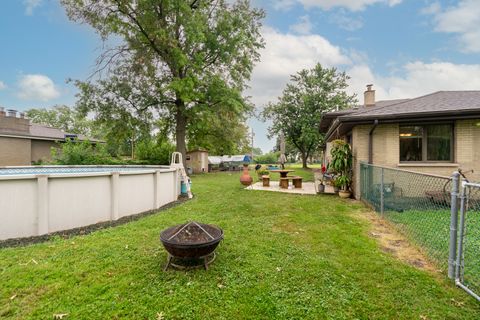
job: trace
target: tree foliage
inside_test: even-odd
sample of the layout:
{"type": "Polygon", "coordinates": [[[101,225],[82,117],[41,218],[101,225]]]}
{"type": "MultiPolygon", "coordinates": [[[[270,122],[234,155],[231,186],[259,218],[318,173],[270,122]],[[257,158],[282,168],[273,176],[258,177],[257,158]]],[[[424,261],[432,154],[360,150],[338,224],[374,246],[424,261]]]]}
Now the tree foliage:
{"type": "Polygon", "coordinates": [[[52,157],[52,162],[59,165],[101,165],[114,164],[115,160],[108,153],[104,144],[100,144],[94,145],[90,142],[86,140],[85,141],[81,141],[74,139],[69,139],[64,143],[60,143],[60,149],[54,148],[51,149],[52,157]]]}
{"type": "Polygon", "coordinates": [[[60,129],[66,132],[91,136],[93,134],[92,129],[93,125],[92,121],[87,118],[81,113],[76,110],[64,105],[57,105],[51,108],[33,108],[26,111],[27,117],[34,123],[40,124],[60,129]]]}
{"type": "Polygon", "coordinates": [[[248,131],[248,127],[244,124],[245,118],[243,115],[236,114],[227,110],[219,110],[216,115],[210,114],[199,115],[203,119],[189,125],[188,132],[188,146],[190,150],[200,148],[208,150],[209,154],[214,155],[226,155],[248,153],[251,151],[248,131]]]}
{"type": "Polygon", "coordinates": [[[166,165],[170,164],[170,157],[172,153],[175,149],[175,147],[170,141],[166,140],[155,140],[154,139],[141,141],[137,146],[136,151],[136,157],[137,159],[146,161],[151,164],[166,165]]]}
{"type": "Polygon", "coordinates": [[[254,158],[254,162],[258,164],[274,164],[278,163],[278,160],[280,156],[280,152],[278,151],[274,152],[269,152],[262,155],[260,155],[254,158]]]}
{"type": "Polygon", "coordinates": [[[102,109],[109,109],[122,116],[130,113],[130,118],[142,121],[162,118],[168,120],[176,139],[176,149],[185,155],[187,136],[200,132],[197,127],[203,125],[208,126],[219,111],[235,115],[231,119],[239,120],[252,107],[242,95],[254,64],[259,58],[258,50],[264,46],[260,33],[260,22],[264,15],[263,11],[251,8],[248,0],[240,0],[231,5],[224,0],[143,0],[139,1],[123,0],[61,0],[70,18],[75,21],[91,25],[105,39],[114,38],[121,44],[105,51],[99,59],[98,71],[107,74],[107,79],[96,83],[77,83],[82,89],[83,96],[92,92],[91,87],[98,86],[107,96],[83,99],[88,101],[83,106],[102,113],[102,109]],[[99,98],[100,104],[91,103],[99,98]]]}
{"type": "Polygon", "coordinates": [[[356,102],[355,95],[348,95],[345,91],[349,77],[343,72],[339,72],[334,68],[324,68],[318,63],[314,68],[301,70],[296,74],[291,76],[291,82],[287,85],[277,103],[269,103],[262,113],[264,118],[272,120],[272,124],[269,128],[269,136],[284,134],[287,144],[291,143],[297,148],[302,158],[303,168],[307,168],[307,160],[311,153],[318,149],[324,143],[323,136],[319,130],[319,123],[324,114],[331,111],[343,109],[356,102]]]}

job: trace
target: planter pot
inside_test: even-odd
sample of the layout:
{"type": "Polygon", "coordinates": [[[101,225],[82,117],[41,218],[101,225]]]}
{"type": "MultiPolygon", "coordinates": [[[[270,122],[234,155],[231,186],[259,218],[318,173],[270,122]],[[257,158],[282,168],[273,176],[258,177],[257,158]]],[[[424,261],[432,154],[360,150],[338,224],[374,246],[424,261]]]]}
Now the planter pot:
{"type": "Polygon", "coordinates": [[[321,184],[319,184],[318,187],[318,193],[324,193],[325,191],[325,185],[321,184]]]}
{"type": "Polygon", "coordinates": [[[351,192],[349,191],[339,191],[339,196],[342,198],[347,199],[345,198],[350,198],[351,194],[351,192]]]}
{"type": "Polygon", "coordinates": [[[240,181],[242,185],[249,186],[252,184],[253,180],[254,179],[250,176],[248,168],[248,164],[244,164],[243,168],[243,172],[240,178],[240,181]]]}

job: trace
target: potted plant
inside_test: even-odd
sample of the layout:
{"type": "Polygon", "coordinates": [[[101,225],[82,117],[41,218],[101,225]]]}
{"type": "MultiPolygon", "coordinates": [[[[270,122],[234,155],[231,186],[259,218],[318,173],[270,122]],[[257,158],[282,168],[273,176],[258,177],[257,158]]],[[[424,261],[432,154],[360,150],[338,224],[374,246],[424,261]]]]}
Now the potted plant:
{"type": "Polygon", "coordinates": [[[265,168],[263,166],[261,167],[257,170],[256,169],[257,176],[258,174],[258,179],[261,179],[263,175],[269,175],[270,172],[265,168]]]}
{"type": "Polygon", "coordinates": [[[323,180],[320,180],[320,183],[318,185],[318,191],[316,192],[320,193],[324,193],[325,191],[325,185],[323,184],[323,180]]]}
{"type": "Polygon", "coordinates": [[[342,140],[334,140],[332,144],[331,155],[331,168],[339,175],[335,178],[334,185],[340,187],[339,196],[343,198],[347,198],[351,196],[350,188],[352,172],[352,163],[353,158],[350,146],[349,144],[342,140]]]}
{"type": "Polygon", "coordinates": [[[336,192],[337,194],[340,190],[340,186],[341,186],[339,182],[337,181],[338,177],[336,178],[334,178],[331,182],[332,187],[333,186],[335,194],[336,192]]]}

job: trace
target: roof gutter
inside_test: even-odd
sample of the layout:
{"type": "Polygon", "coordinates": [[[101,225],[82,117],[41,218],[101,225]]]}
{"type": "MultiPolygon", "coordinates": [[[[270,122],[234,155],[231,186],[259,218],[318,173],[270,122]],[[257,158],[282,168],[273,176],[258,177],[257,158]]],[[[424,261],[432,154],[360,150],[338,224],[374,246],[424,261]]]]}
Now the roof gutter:
{"type": "Polygon", "coordinates": [[[373,134],[379,122],[378,119],[375,119],[373,125],[373,126],[369,132],[368,149],[368,163],[371,164],[373,163],[373,134]]]}

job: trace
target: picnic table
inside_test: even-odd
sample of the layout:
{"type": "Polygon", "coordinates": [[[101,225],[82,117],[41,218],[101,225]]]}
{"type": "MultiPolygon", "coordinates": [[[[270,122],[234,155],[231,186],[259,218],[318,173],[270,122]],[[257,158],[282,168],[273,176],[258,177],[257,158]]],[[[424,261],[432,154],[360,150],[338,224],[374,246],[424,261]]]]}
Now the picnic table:
{"type": "Polygon", "coordinates": [[[293,172],[294,172],[294,170],[290,170],[284,169],[282,170],[270,170],[270,172],[275,172],[279,173],[281,178],[286,178],[288,174],[288,173],[293,172]]]}
{"type": "Polygon", "coordinates": [[[280,182],[279,184],[280,188],[284,189],[288,189],[288,181],[291,180],[295,188],[302,188],[302,177],[294,176],[288,176],[288,173],[293,172],[295,171],[293,170],[281,169],[283,170],[270,170],[270,172],[278,172],[280,175],[280,182]]]}

